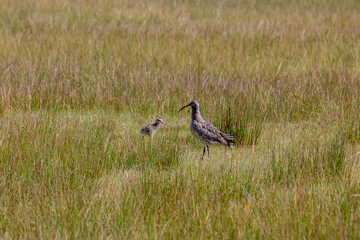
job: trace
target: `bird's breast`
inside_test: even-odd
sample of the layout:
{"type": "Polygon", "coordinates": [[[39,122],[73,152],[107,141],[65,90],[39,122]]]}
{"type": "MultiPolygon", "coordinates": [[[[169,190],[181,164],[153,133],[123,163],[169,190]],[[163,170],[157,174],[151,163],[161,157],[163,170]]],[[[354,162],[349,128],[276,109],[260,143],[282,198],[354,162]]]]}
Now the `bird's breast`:
{"type": "Polygon", "coordinates": [[[196,129],[194,122],[192,121],[190,125],[190,130],[192,134],[196,137],[198,137],[197,134],[196,130],[195,127],[196,129]]]}

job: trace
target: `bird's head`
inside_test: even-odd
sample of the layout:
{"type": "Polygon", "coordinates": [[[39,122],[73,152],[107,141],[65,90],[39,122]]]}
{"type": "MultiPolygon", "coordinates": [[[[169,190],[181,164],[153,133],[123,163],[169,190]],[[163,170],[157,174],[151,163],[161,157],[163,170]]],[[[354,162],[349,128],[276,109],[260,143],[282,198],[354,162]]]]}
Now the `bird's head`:
{"type": "Polygon", "coordinates": [[[192,110],[196,110],[199,109],[199,103],[195,100],[193,101],[192,101],[187,105],[182,107],[178,112],[179,112],[183,109],[190,106],[192,109],[192,110]]]}
{"type": "Polygon", "coordinates": [[[161,123],[165,125],[166,125],[164,121],[159,117],[157,118],[156,118],[155,122],[157,123],[161,123]]]}

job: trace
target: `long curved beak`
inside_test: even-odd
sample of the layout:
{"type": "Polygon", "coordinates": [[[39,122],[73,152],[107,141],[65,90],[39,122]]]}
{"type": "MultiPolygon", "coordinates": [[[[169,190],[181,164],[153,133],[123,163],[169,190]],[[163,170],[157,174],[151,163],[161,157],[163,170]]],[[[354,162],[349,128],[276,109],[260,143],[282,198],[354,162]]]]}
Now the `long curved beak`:
{"type": "Polygon", "coordinates": [[[178,112],[178,113],[183,109],[191,105],[189,104],[187,105],[182,107],[178,112]]]}
{"type": "Polygon", "coordinates": [[[162,121],[160,122],[165,125],[166,125],[166,123],[162,121]]]}

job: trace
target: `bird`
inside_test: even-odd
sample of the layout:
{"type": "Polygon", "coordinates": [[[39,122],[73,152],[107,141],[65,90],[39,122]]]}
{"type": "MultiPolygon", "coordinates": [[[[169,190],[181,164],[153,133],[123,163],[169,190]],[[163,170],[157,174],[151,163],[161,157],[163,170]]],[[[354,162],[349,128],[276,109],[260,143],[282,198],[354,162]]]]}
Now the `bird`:
{"type": "Polygon", "coordinates": [[[159,117],[157,117],[155,121],[155,123],[145,125],[140,129],[140,133],[143,135],[143,139],[146,136],[150,136],[151,140],[152,139],[157,130],[160,128],[160,124],[162,124],[166,125],[164,121],[159,117]]]}
{"type": "Polygon", "coordinates": [[[204,144],[202,159],[203,161],[207,146],[208,158],[210,158],[209,153],[209,145],[225,145],[233,149],[234,137],[228,134],[223,133],[211,124],[204,120],[200,113],[199,107],[199,103],[195,100],[186,105],[182,107],[178,112],[178,113],[183,109],[190,106],[192,110],[191,117],[190,131],[194,137],[204,144]]]}

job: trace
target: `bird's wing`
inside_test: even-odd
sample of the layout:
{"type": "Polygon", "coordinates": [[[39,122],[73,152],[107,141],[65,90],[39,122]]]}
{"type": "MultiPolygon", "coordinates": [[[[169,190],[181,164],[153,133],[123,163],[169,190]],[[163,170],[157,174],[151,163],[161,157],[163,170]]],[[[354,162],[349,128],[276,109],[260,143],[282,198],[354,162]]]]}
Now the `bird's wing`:
{"type": "Polygon", "coordinates": [[[202,122],[194,121],[194,131],[195,131],[205,139],[211,142],[217,143],[221,143],[227,145],[228,145],[227,140],[222,136],[220,131],[215,127],[209,123],[207,122],[202,122]]]}
{"type": "Polygon", "coordinates": [[[227,134],[220,132],[220,133],[222,136],[224,138],[231,143],[234,143],[235,140],[234,137],[228,134],[227,134]]]}
{"type": "Polygon", "coordinates": [[[150,133],[150,129],[149,129],[148,125],[144,125],[146,126],[143,126],[140,130],[141,133],[145,134],[150,133]]]}

